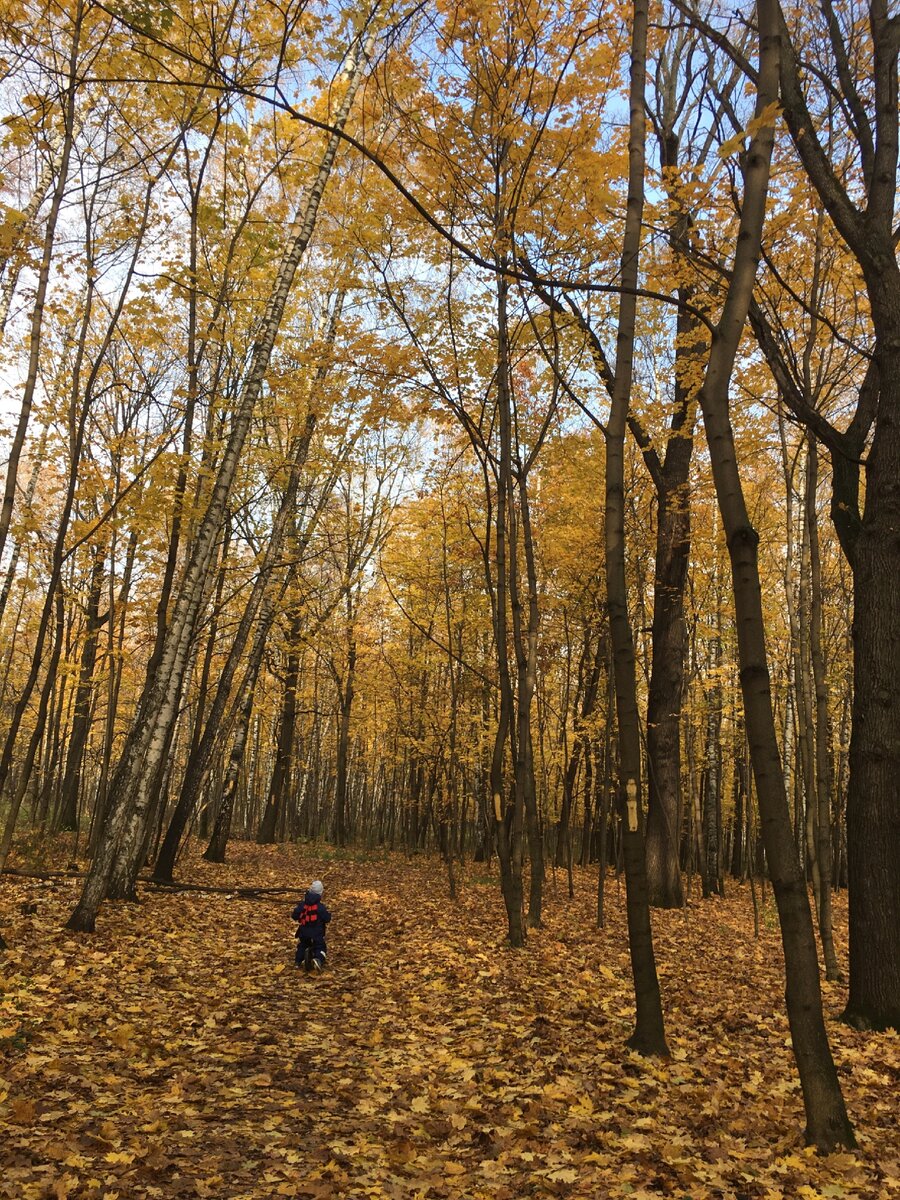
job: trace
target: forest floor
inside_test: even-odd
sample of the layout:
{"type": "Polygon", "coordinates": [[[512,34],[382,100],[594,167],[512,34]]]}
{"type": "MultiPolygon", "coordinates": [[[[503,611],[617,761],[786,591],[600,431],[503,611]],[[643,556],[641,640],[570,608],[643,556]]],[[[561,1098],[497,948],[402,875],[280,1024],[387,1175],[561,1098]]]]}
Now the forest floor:
{"type": "MultiPolygon", "coordinates": [[[[302,887],[321,876],[332,912],[327,973],[308,978],[294,968],[290,895],[248,899],[211,892],[169,892],[141,885],[141,904],[106,904],[95,935],[70,935],[61,928],[76,900],[78,880],[0,880],[0,928],[10,948],[0,955],[0,1197],[11,1200],[267,1200],[272,1197],[512,1200],[529,1197],[767,1200],[823,1197],[900,1198],[900,1036],[856,1033],[838,1022],[845,989],[825,984],[827,1025],[861,1150],[820,1158],[802,1147],[803,1109],[785,1021],[777,923],[769,893],[755,940],[750,889],[730,885],[728,897],[653,916],[671,1060],[643,1060],[624,1048],[633,1024],[623,885],[607,881],[607,928],[595,929],[596,872],[576,872],[576,899],[569,901],[565,873],[549,874],[545,888],[546,926],[520,951],[505,949],[503,913],[495,880],[485,868],[466,866],[460,901],[451,903],[441,863],[397,854],[352,855],[309,846],[260,847],[239,844],[224,867],[205,864],[193,846],[178,868],[181,881],[212,886],[302,887]]],[[[845,956],[846,904],[838,899],[836,919],[841,954],[845,956]]]]}

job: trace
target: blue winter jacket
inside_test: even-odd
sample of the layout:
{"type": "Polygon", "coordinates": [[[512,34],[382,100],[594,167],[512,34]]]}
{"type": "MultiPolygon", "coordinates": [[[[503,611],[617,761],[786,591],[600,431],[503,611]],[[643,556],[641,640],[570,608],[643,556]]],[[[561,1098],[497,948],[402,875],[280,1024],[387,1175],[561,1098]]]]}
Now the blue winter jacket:
{"type": "Polygon", "coordinates": [[[308,890],[303,900],[295,906],[292,912],[292,919],[299,922],[295,936],[299,938],[318,939],[324,939],[326,925],[331,919],[332,915],[318,894],[308,890]]]}

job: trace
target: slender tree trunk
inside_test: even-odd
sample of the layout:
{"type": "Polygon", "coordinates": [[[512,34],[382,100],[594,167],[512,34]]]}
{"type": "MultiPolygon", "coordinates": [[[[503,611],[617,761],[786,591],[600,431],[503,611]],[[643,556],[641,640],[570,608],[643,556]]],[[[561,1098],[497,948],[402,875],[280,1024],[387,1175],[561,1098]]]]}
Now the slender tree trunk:
{"type": "Polygon", "coordinates": [[[709,665],[711,681],[707,694],[707,705],[704,762],[703,853],[704,863],[702,873],[704,897],[723,894],[722,861],[722,753],[721,749],[722,689],[719,675],[721,667],[721,600],[716,580],[716,630],[710,641],[710,660],[709,665]]]}
{"type": "Polygon", "coordinates": [[[133,725],[112,781],[106,825],[78,903],[67,924],[73,930],[93,932],[97,913],[108,887],[120,845],[134,844],[146,822],[150,800],[149,783],[154,777],[175,718],[178,682],[184,670],[214,548],[220,535],[242,451],[263,382],[297,268],[312,236],[322,196],[340,143],[339,131],[344,127],[361,81],[370,41],[358,41],[345,68],[346,90],[317,173],[294,225],[269,298],[207,508],[195,536],[179,593],[175,600],[158,667],[141,696],[133,725]]]}
{"type": "Polygon", "coordinates": [[[619,805],[626,877],[626,901],[630,951],[636,1003],[636,1024],[627,1045],[644,1055],[667,1055],[661,998],[652,939],[641,796],[641,744],[636,692],[634,643],[629,616],[625,564],[624,443],[632,383],[638,267],[644,195],[645,135],[644,109],[648,7],[646,0],[634,0],[631,54],[629,172],[625,230],[620,275],[624,290],[620,296],[615,374],[606,439],[606,480],[605,531],[607,598],[614,669],[619,758],[619,805]]]}
{"type": "MultiPolygon", "coordinates": [[[[107,692],[107,712],[100,769],[89,841],[94,844],[97,831],[102,827],[106,809],[109,769],[115,737],[118,702],[124,666],[124,648],[128,600],[130,591],[137,545],[137,533],[133,530],[129,538],[119,595],[116,602],[113,593],[113,569],[111,568],[110,581],[107,653],[108,669],[107,692]],[[118,632],[114,629],[114,613],[118,613],[118,632]]],[[[115,531],[113,531],[110,561],[114,561],[115,531]]]]}
{"type": "Polygon", "coordinates": [[[514,577],[511,581],[511,594],[514,598],[514,639],[517,661],[517,754],[516,771],[522,792],[530,859],[530,875],[528,921],[529,927],[538,928],[542,923],[542,893],[544,874],[543,842],[537,802],[532,732],[532,709],[536,683],[539,618],[537,576],[527,483],[527,469],[520,463],[517,473],[516,490],[521,521],[522,542],[526,566],[527,606],[524,630],[520,612],[515,616],[518,605],[519,583],[514,577]]]}
{"type": "Polygon", "coordinates": [[[303,623],[301,609],[296,604],[291,614],[287,645],[287,658],[276,752],[266,806],[256,839],[258,844],[271,844],[275,842],[278,822],[284,810],[292,779],[297,703],[300,663],[299,646],[303,623]]]}
{"type": "Polygon", "coordinates": [[[500,868],[501,888],[507,915],[509,942],[514,947],[524,946],[526,931],[523,914],[524,798],[520,790],[514,787],[511,795],[507,787],[504,768],[507,744],[510,736],[514,708],[512,684],[509,669],[509,602],[508,587],[511,553],[509,543],[509,498],[512,463],[511,423],[506,309],[509,283],[501,274],[497,281],[498,327],[498,360],[497,399],[500,448],[497,476],[494,559],[496,574],[493,590],[489,586],[493,599],[494,635],[500,685],[496,728],[489,776],[496,843],[500,868]]]}
{"type": "Polygon", "coordinates": [[[64,609],[62,593],[57,590],[54,600],[56,612],[55,635],[44,685],[41,690],[35,725],[23,761],[20,766],[0,848],[0,871],[5,866],[11,847],[20,808],[26,792],[45,725],[48,706],[62,651],[64,624],[64,609]]]}
{"type": "Polygon", "coordinates": [[[338,846],[346,846],[349,834],[348,799],[348,756],[350,724],[354,695],[356,660],[357,653],[355,636],[351,627],[348,631],[348,654],[346,670],[339,689],[338,706],[339,714],[336,771],[335,818],[335,840],[338,846]]]}
{"type": "Polygon", "coordinates": [[[38,272],[34,305],[31,316],[29,342],[29,359],[19,417],[8,455],[3,497],[0,507],[0,557],[4,550],[11,521],[17,486],[18,467],[26,436],[39,375],[44,313],[57,225],[66,187],[75,129],[75,109],[78,86],[78,64],[85,7],[84,0],[77,0],[73,17],[72,39],[68,57],[68,80],[63,105],[64,132],[55,186],[45,224],[41,263],[38,272]]]}
{"type": "Polygon", "coordinates": [[[61,808],[57,826],[61,830],[73,830],[77,828],[78,812],[78,798],[81,780],[83,759],[90,729],[95,666],[98,652],[99,632],[103,623],[99,613],[104,567],[104,552],[102,547],[95,545],[87,602],[85,640],[81,660],[72,727],[70,734],[62,789],[61,808]]]}
{"type": "Polygon", "coordinates": [[[745,736],[742,716],[735,719],[733,795],[734,819],[734,830],[730,866],[731,878],[740,879],[745,878],[745,848],[749,852],[749,841],[745,839],[745,825],[749,818],[749,800],[747,794],[747,768],[745,754],[745,736]]]}
{"type": "Polygon", "coordinates": [[[817,810],[815,823],[820,886],[818,901],[819,929],[826,969],[826,978],[830,981],[842,981],[834,944],[831,896],[832,888],[832,774],[829,744],[828,688],[822,634],[822,613],[823,603],[817,506],[818,452],[815,437],[809,433],[806,493],[808,535],[810,551],[810,648],[815,691],[815,743],[817,810]]]}
{"type": "Polygon", "coordinates": [[[275,615],[275,605],[269,597],[264,600],[248,661],[238,694],[231,748],[223,786],[216,813],[213,832],[203,857],[210,862],[223,862],[229,837],[243,760],[250,728],[256,687],[268,637],[275,615]]]}
{"type": "MultiPolygon", "coordinates": [[[[823,1153],[854,1142],[824,1024],[815,939],[808,896],[793,848],[789,809],[784,789],[772,705],[757,557],[758,537],[746,510],[728,407],[730,379],[753,288],[763,226],[774,131],[771,125],[761,124],[747,150],[740,227],[731,279],[700,395],[717,496],[732,565],[741,686],[764,841],[781,927],[785,961],[787,1011],[807,1117],[807,1139],[823,1153]]],[[[757,0],[760,52],[756,117],[772,111],[777,96],[781,36],[777,0],[757,0]]]]}

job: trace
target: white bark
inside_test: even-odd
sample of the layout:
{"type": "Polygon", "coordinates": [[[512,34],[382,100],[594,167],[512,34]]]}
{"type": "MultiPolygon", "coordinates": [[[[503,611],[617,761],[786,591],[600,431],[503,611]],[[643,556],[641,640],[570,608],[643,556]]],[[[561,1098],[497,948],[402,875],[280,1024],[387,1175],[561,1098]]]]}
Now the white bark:
{"type": "Polygon", "coordinates": [[[287,250],[281,261],[260,327],[241,396],[204,517],[198,528],[164,642],[156,675],[146,685],[126,746],[111,784],[107,823],[78,905],[69,922],[70,927],[90,932],[106,892],[120,846],[127,850],[137,834],[127,835],[127,830],[140,830],[147,816],[150,779],[164,749],[177,706],[178,678],[183,673],[215,547],[220,535],[240,458],[297,269],[313,233],[322,197],[331,172],[343,130],[360,85],[372,43],[371,37],[358,40],[348,56],[342,74],[346,82],[346,91],[312,185],[293,224],[287,250]]]}

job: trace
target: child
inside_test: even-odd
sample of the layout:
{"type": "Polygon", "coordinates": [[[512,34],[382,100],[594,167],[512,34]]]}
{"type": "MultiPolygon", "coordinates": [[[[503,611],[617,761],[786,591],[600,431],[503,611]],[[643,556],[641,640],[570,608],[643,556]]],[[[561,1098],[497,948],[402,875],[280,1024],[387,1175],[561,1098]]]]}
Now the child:
{"type": "Polygon", "coordinates": [[[291,917],[299,923],[295,936],[298,940],[295,962],[298,967],[303,967],[307,970],[321,971],[325,967],[326,957],[325,926],[331,919],[331,913],[322,901],[323,885],[321,881],[317,880],[310,885],[303,900],[294,907],[291,917]]]}

